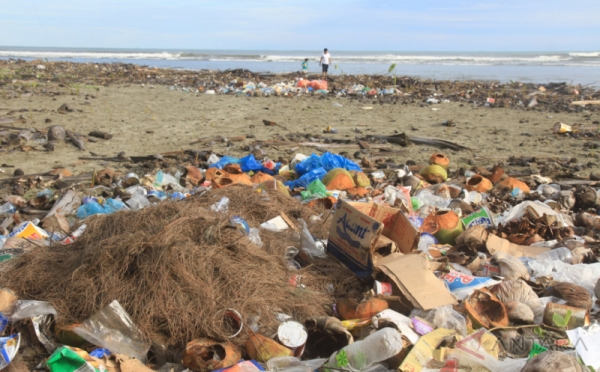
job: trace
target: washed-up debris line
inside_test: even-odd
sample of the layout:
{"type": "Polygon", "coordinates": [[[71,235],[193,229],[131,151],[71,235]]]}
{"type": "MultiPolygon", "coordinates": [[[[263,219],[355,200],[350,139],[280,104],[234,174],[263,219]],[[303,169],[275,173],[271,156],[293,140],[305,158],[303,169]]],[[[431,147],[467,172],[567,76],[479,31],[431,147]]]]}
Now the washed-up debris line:
{"type": "Polygon", "coordinates": [[[31,94],[55,97],[66,93],[58,88],[72,87],[76,84],[99,87],[120,84],[143,84],[148,87],[165,86],[173,90],[198,94],[230,94],[261,97],[268,96],[285,96],[290,97],[302,94],[343,97],[383,103],[432,105],[448,102],[458,102],[477,106],[502,107],[549,112],[570,112],[597,111],[600,103],[600,91],[588,86],[570,85],[565,82],[539,84],[515,82],[501,83],[490,81],[443,81],[386,75],[329,75],[326,81],[317,75],[302,78],[299,73],[274,74],[270,73],[256,73],[243,69],[219,71],[207,70],[192,71],[188,70],[161,69],[123,63],[82,63],[17,60],[0,60],[0,69],[4,70],[0,78],[0,89],[5,98],[17,97],[23,94],[31,94]]]}
{"type": "Polygon", "coordinates": [[[259,370],[280,371],[349,370],[445,371],[449,370],[540,371],[561,367],[580,372],[600,368],[596,345],[600,342],[597,301],[600,296],[600,199],[597,181],[568,178],[564,171],[572,163],[556,160],[536,174],[517,174],[510,164],[535,163],[540,159],[512,158],[509,163],[455,170],[444,152],[433,153],[427,164],[386,164],[379,167],[328,152],[276,161],[252,154],[239,158],[202,151],[127,158],[127,162],[150,165],[121,170],[108,168],[89,174],[72,175],[67,169],[55,169],[50,174],[18,175],[0,184],[4,202],[0,206],[0,312],[2,367],[47,368],[51,371],[99,370],[259,370]]]}

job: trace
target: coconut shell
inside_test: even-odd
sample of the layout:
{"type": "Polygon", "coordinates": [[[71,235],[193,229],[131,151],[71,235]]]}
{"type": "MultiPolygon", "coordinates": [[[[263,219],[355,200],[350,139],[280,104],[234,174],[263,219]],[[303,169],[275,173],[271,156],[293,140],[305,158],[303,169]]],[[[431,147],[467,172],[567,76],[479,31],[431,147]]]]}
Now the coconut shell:
{"type": "Polygon", "coordinates": [[[64,168],[56,168],[49,172],[49,174],[54,175],[60,175],[64,177],[72,177],[73,175],[74,174],[70,171],[64,168]]]}
{"type": "Polygon", "coordinates": [[[422,187],[423,183],[423,181],[412,174],[411,176],[407,176],[402,179],[402,182],[403,186],[412,188],[411,189],[411,195],[415,195],[414,194],[418,189],[422,187]]]}
{"type": "Polygon", "coordinates": [[[463,229],[462,221],[454,211],[437,211],[439,212],[432,213],[425,219],[421,227],[420,231],[434,235],[440,243],[454,245],[457,237],[462,233],[463,229]]]}
{"type": "Polygon", "coordinates": [[[448,168],[450,162],[449,158],[442,154],[438,153],[435,153],[430,156],[429,163],[432,165],[438,165],[446,169],[448,168]]]}
{"type": "Polygon", "coordinates": [[[241,169],[241,164],[231,163],[226,165],[223,168],[224,171],[230,174],[239,174],[243,173],[241,169]]]}
{"type": "Polygon", "coordinates": [[[513,321],[512,322],[521,324],[523,323],[532,324],[534,321],[534,314],[532,310],[528,305],[519,302],[513,301],[504,303],[506,307],[509,320],[513,321]]]}
{"type": "Polygon", "coordinates": [[[113,178],[115,174],[115,170],[110,168],[106,168],[101,170],[96,173],[95,180],[96,183],[99,184],[106,186],[111,186],[113,182],[113,178]]]}
{"type": "Polygon", "coordinates": [[[484,225],[478,225],[470,228],[460,234],[456,239],[456,245],[464,244],[476,250],[481,252],[485,252],[486,248],[486,244],[489,234],[486,229],[484,225]]]}
{"type": "Polygon", "coordinates": [[[517,258],[511,255],[504,252],[497,252],[493,257],[494,261],[496,261],[500,267],[501,276],[505,277],[508,280],[515,280],[521,278],[529,280],[530,276],[528,271],[525,265],[517,258]]]}
{"type": "Polygon", "coordinates": [[[273,179],[273,180],[262,182],[258,187],[259,190],[273,190],[278,191],[287,196],[290,196],[289,191],[289,189],[280,181],[273,179]]]}
{"type": "Polygon", "coordinates": [[[463,216],[467,216],[473,213],[474,211],[473,207],[468,203],[463,200],[459,199],[453,199],[448,206],[448,208],[453,209],[460,209],[462,213],[463,216]]]}
{"type": "Polygon", "coordinates": [[[438,165],[428,165],[430,166],[423,167],[420,171],[420,175],[427,181],[431,183],[440,183],[446,181],[448,176],[446,170],[442,166],[438,165]]]}
{"type": "Polygon", "coordinates": [[[237,346],[230,342],[224,342],[220,343],[216,341],[206,338],[202,338],[188,342],[182,356],[182,364],[186,367],[194,371],[210,371],[225,368],[234,365],[241,359],[242,355],[241,351],[237,346]]]}
{"type": "Polygon", "coordinates": [[[546,351],[528,360],[526,364],[520,372],[546,372],[551,371],[558,372],[562,371],[575,372],[589,372],[589,369],[579,363],[575,356],[559,351],[546,351]]]}
{"type": "Polygon", "coordinates": [[[352,177],[346,170],[345,173],[341,172],[330,179],[326,185],[327,190],[339,190],[343,191],[356,188],[356,186],[352,177]]]}
{"type": "Polygon", "coordinates": [[[376,299],[378,298],[372,298],[359,304],[354,299],[346,298],[337,301],[336,307],[339,314],[343,320],[356,319],[369,319],[380,312],[389,308],[387,301],[376,299]]]}
{"type": "Polygon", "coordinates": [[[372,186],[368,177],[365,173],[356,171],[350,171],[351,174],[357,187],[361,187],[366,188],[370,186],[372,186]]]}
{"type": "Polygon", "coordinates": [[[212,167],[214,168],[208,168],[205,172],[204,176],[207,181],[217,181],[221,178],[225,176],[227,176],[227,172],[224,171],[220,169],[216,168],[212,167]]]}
{"type": "Polygon", "coordinates": [[[563,282],[556,282],[544,292],[545,296],[554,296],[565,300],[567,305],[580,308],[589,309],[592,307],[592,299],[590,293],[583,287],[576,284],[563,282]]]}
{"type": "Polygon", "coordinates": [[[284,356],[293,356],[293,352],[284,346],[271,339],[251,331],[249,337],[245,345],[246,351],[250,357],[250,358],[264,363],[275,357],[284,356]]]}
{"type": "Polygon", "coordinates": [[[333,178],[340,174],[344,174],[350,177],[351,178],[353,178],[352,174],[345,169],[341,168],[335,168],[331,170],[321,179],[321,180],[324,185],[326,185],[333,180],[333,178]]]}
{"type": "Polygon", "coordinates": [[[600,216],[593,215],[589,213],[585,212],[581,212],[583,213],[578,214],[576,218],[577,225],[581,225],[591,229],[600,229],[600,216]]]}
{"type": "Polygon", "coordinates": [[[480,175],[475,175],[469,179],[466,184],[465,188],[469,191],[475,191],[481,193],[487,192],[493,188],[492,182],[488,179],[480,175]]]}
{"type": "Polygon", "coordinates": [[[575,207],[579,209],[586,208],[591,208],[597,205],[598,197],[597,192],[592,188],[588,186],[579,186],[575,192],[575,196],[576,202],[575,207]]]}
{"type": "Polygon", "coordinates": [[[266,181],[272,180],[274,179],[273,176],[266,174],[262,172],[256,172],[251,178],[252,183],[256,184],[260,184],[266,181]]]}
{"type": "Polygon", "coordinates": [[[509,177],[504,180],[498,183],[498,185],[509,188],[512,190],[516,188],[519,188],[522,192],[526,194],[530,193],[530,189],[528,185],[525,183],[521,181],[511,177],[509,177]]]}
{"type": "Polygon", "coordinates": [[[189,180],[194,186],[198,185],[202,180],[204,177],[201,170],[196,167],[189,165],[184,168],[186,169],[185,178],[189,180]]]}
{"type": "Polygon", "coordinates": [[[474,291],[463,303],[463,309],[469,317],[472,323],[474,329],[478,329],[482,327],[486,328],[505,327],[509,325],[509,321],[506,309],[503,303],[485,287],[474,291]]]}
{"type": "Polygon", "coordinates": [[[489,177],[488,178],[492,183],[496,183],[500,181],[501,177],[505,174],[504,169],[498,166],[494,166],[490,171],[491,173],[489,177]]]}

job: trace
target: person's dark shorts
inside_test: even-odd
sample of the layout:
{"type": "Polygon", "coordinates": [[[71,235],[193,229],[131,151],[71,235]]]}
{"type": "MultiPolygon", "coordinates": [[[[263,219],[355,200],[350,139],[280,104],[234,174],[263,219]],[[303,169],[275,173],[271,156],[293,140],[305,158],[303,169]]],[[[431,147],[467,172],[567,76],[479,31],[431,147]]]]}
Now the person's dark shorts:
{"type": "Polygon", "coordinates": [[[322,64],[322,72],[328,72],[328,69],[329,65],[327,64],[322,64]]]}

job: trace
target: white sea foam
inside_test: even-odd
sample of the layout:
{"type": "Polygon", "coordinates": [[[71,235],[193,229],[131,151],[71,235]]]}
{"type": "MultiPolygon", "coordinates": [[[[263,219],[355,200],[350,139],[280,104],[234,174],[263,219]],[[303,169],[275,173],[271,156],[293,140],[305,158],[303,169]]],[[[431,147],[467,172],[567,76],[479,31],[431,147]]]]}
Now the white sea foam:
{"type": "Polygon", "coordinates": [[[573,57],[600,57],[600,52],[572,52],[568,54],[573,57]]]}

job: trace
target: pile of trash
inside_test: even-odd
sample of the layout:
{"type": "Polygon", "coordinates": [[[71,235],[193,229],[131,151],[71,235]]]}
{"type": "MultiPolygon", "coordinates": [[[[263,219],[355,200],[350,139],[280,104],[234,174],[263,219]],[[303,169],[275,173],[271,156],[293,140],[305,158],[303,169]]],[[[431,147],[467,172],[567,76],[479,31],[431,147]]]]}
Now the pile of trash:
{"type": "MultiPolygon", "coordinates": [[[[221,71],[205,70],[192,71],[188,70],[162,69],[123,63],[86,63],[10,60],[0,60],[0,67],[5,71],[0,78],[0,88],[2,95],[8,99],[27,94],[55,97],[66,94],[65,90],[56,88],[71,87],[71,94],[79,94],[80,84],[98,89],[115,84],[138,84],[142,87],[150,89],[156,86],[165,86],[172,90],[197,94],[225,94],[256,97],[314,95],[321,98],[328,96],[344,97],[361,100],[375,100],[380,103],[433,105],[448,102],[456,102],[478,106],[514,108],[520,110],[536,110],[550,112],[593,112],[599,109],[600,91],[590,86],[570,85],[565,82],[540,84],[514,82],[502,83],[491,81],[444,81],[414,77],[386,75],[328,75],[325,81],[319,76],[304,76],[299,73],[257,73],[244,69],[237,69],[221,71]]],[[[95,98],[94,94],[85,97],[95,98]]]]}
{"type": "Polygon", "coordinates": [[[453,370],[538,371],[561,368],[578,371],[600,368],[597,346],[600,342],[597,300],[600,296],[599,229],[600,194],[588,180],[556,181],[542,174],[516,178],[505,165],[456,170],[445,153],[433,153],[427,165],[388,164],[380,169],[365,161],[358,163],[341,155],[327,152],[321,155],[297,155],[284,161],[197,153],[178,163],[156,158],[160,170],[142,174],[105,169],[78,180],[64,170],[54,171],[58,178],[26,177],[13,181],[24,193],[5,197],[0,209],[0,283],[1,369],[23,354],[24,345],[38,345],[28,368],[47,368],[51,371],[101,370],[284,371],[344,370],[351,371],[449,371],[453,370]]]}

